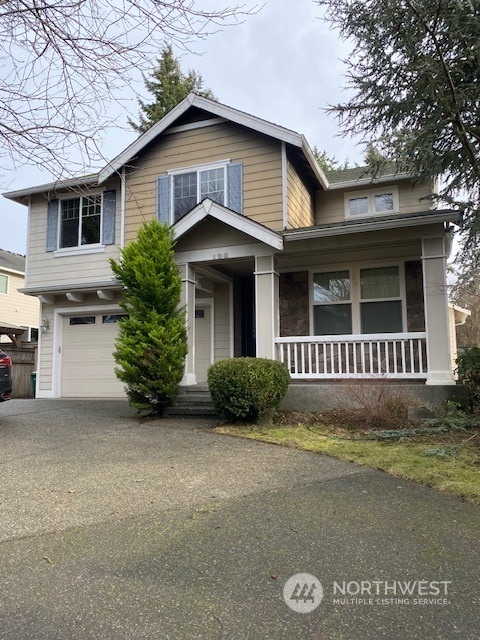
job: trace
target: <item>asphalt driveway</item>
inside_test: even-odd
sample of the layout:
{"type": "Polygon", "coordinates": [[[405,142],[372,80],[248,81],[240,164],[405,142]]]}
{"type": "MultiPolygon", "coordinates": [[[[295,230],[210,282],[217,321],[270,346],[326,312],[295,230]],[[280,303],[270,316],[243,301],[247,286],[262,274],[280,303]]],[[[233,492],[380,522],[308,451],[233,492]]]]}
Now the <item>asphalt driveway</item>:
{"type": "MultiPolygon", "coordinates": [[[[140,421],[123,401],[13,400],[0,406],[0,638],[10,640],[129,639],[235,639],[362,640],[372,638],[431,640],[480,638],[478,581],[480,509],[412,483],[323,456],[212,434],[210,421],[177,420],[140,421]],[[286,580],[300,572],[313,574],[323,586],[323,601],[316,594],[314,611],[301,614],[285,605],[283,590],[286,580]]],[[[286,591],[292,607],[310,600],[307,591],[286,591]]]]}

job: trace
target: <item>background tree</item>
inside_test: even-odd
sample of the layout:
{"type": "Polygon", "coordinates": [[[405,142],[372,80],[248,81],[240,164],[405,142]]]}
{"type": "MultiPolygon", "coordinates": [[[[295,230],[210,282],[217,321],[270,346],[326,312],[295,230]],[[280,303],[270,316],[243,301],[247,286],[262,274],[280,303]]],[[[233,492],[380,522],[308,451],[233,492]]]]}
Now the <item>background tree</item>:
{"type": "Polygon", "coordinates": [[[350,164],[348,158],[342,163],[336,160],[335,156],[329,156],[325,150],[321,152],[315,145],[313,149],[313,154],[315,158],[322,170],[326,172],[331,171],[338,170],[342,170],[350,168],[350,164]]]}
{"type": "Polygon", "coordinates": [[[453,274],[455,277],[455,283],[450,287],[449,296],[451,301],[459,306],[471,310],[471,315],[464,324],[457,327],[457,338],[458,346],[462,348],[467,348],[475,346],[480,347],[480,240],[477,234],[474,245],[472,239],[470,239],[470,249],[462,251],[462,259],[457,262],[453,269],[453,274]]]}
{"type": "Polygon", "coordinates": [[[61,175],[66,166],[72,166],[71,149],[83,151],[82,166],[100,158],[96,144],[98,134],[111,124],[105,105],[114,97],[121,97],[120,88],[131,85],[132,73],[139,69],[146,74],[151,68],[151,63],[166,40],[185,48],[194,40],[203,39],[223,26],[235,23],[251,11],[243,6],[223,6],[210,10],[203,8],[200,0],[87,0],[51,2],[47,0],[0,0],[0,169],[22,161],[40,164],[61,175]]]}
{"type": "Polygon", "coordinates": [[[151,220],[140,228],[136,240],[122,249],[120,261],[110,260],[112,271],[124,289],[122,307],[129,316],[120,323],[114,356],[117,365],[116,376],[126,384],[126,390],[131,406],[140,410],[149,410],[162,416],[165,407],[171,405],[183,375],[187,346],[184,310],[179,309],[181,286],[181,281],[174,257],[173,233],[170,227],[151,220]]]}
{"type": "Polygon", "coordinates": [[[329,110],[337,115],[344,134],[358,135],[373,143],[387,160],[397,162],[399,171],[411,172],[420,179],[430,179],[439,175],[444,176],[439,198],[461,209],[471,240],[480,227],[480,46],[480,3],[476,0],[315,0],[317,4],[326,9],[325,19],[340,30],[341,35],[353,45],[352,55],[346,60],[348,85],[354,95],[345,103],[332,106],[329,110]]]}
{"type": "Polygon", "coordinates": [[[191,92],[194,92],[205,97],[215,99],[213,92],[209,89],[204,87],[201,75],[196,70],[189,70],[186,75],[181,71],[180,62],[174,55],[172,45],[167,43],[162,49],[161,56],[157,61],[157,66],[151,74],[151,79],[144,78],[144,85],[154,98],[153,102],[147,103],[139,99],[140,113],[140,120],[138,124],[129,118],[128,122],[132,128],[138,132],[143,133],[163,117],[191,92]]]}

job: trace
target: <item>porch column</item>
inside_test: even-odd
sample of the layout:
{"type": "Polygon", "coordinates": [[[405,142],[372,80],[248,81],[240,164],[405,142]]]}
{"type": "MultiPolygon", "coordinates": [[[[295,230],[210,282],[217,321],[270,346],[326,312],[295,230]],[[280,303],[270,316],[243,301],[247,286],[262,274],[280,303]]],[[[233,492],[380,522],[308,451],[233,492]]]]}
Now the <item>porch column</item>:
{"type": "Polygon", "coordinates": [[[448,317],[447,290],[446,281],[446,260],[447,256],[444,237],[422,238],[422,257],[424,288],[425,322],[428,369],[426,385],[444,385],[455,384],[451,363],[451,356],[450,335],[448,317]]]}
{"type": "Polygon", "coordinates": [[[255,299],[256,321],[256,356],[272,359],[275,359],[275,347],[274,340],[279,334],[279,279],[277,269],[277,258],[273,255],[255,256],[255,299]]]}
{"type": "Polygon", "coordinates": [[[182,288],[180,306],[185,308],[186,312],[186,324],[188,351],[186,357],[184,375],[181,384],[183,386],[196,385],[195,364],[195,269],[188,263],[178,265],[182,283],[182,288]]]}

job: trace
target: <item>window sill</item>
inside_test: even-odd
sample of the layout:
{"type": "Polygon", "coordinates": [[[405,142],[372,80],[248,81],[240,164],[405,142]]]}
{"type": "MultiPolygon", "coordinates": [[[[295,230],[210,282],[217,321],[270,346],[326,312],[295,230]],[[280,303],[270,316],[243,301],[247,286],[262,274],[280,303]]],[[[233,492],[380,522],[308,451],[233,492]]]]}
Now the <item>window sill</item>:
{"type": "Polygon", "coordinates": [[[352,221],[352,220],[374,218],[389,216],[396,216],[400,214],[401,211],[395,210],[394,211],[378,212],[371,212],[364,214],[352,215],[348,213],[345,214],[345,220],[352,221]]]}
{"type": "Polygon", "coordinates": [[[63,249],[59,249],[53,252],[53,256],[56,258],[61,257],[84,255],[90,254],[101,253],[105,252],[105,245],[92,245],[88,246],[76,247],[71,247],[63,249]]]}

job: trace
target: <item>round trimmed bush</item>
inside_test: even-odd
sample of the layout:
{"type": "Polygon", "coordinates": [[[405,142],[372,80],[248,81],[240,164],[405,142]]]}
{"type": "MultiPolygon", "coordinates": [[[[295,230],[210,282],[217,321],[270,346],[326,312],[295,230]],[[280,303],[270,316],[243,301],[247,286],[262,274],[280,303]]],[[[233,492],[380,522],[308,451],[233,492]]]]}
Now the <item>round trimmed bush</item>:
{"type": "Polygon", "coordinates": [[[208,372],[208,384],[214,405],[219,414],[231,421],[241,421],[256,422],[269,412],[277,409],[287,390],[290,379],[290,375],[285,365],[270,359],[247,357],[222,360],[212,365],[208,372]]]}

